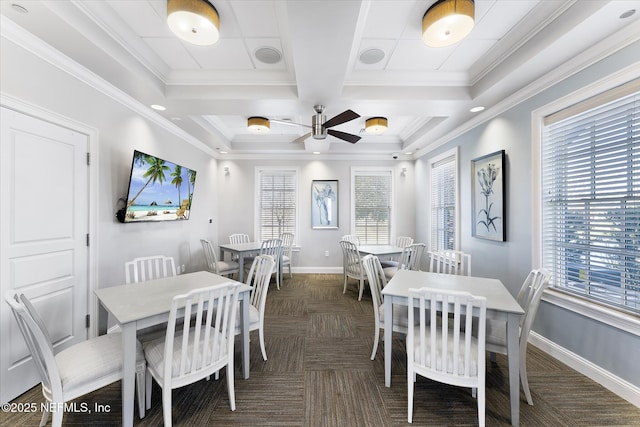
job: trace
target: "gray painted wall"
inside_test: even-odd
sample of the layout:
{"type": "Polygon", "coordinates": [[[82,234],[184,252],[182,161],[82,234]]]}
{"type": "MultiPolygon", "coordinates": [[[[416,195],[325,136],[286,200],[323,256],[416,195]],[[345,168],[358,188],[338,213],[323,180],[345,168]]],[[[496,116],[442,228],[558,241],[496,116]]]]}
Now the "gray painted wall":
{"type": "Polygon", "coordinates": [[[368,161],[328,160],[227,160],[221,159],[218,170],[219,190],[216,196],[220,205],[219,230],[218,240],[222,242],[228,241],[228,236],[233,233],[244,232],[255,238],[254,222],[255,198],[254,192],[256,167],[296,167],[299,172],[299,231],[296,237],[296,244],[300,249],[294,253],[294,268],[303,272],[341,272],[342,254],[338,243],[342,235],[350,233],[351,202],[350,185],[352,167],[393,167],[394,203],[394,234],[413,236],[415,232],[415,183],[413,169],[413,162],[385,160],[368,161]],[[335,230],[320,230],[311,228],[311,182],[315,179],[339,180],[339,228],[335,230]],[[401,176],[402,166],[407,168],[406,176],[401,176]],[[225,167],[229,167],[229,175],[225,175],[225,167]],[[329,251],[329,258],[324,255],[325,251],[329,251]]]}
{"type": "MultiPolygon", "coordinates": [[[[629,66],[640,67],[640,43],[635,43],[569,78],[556,84],[524,102],[476,127],[417,160],[415,167],[417,181],[428,183],[428,160],[438,154],[454,147],[459,147],[459,167],[461,202],[461,250],[471,254],[473,275],[499,278],[515,296],[532,266],[532,178],[531,115],[532,111],[605,77],[616,71],[629,66]],[[470,163],[472,159],[502,149],[506,150],[506,202],[507,242],[495,242],[471,237],[471,188],[470,163]]],[[[640,338],[543,301],[537,315],[533,330],[557,344],[635,385],[640,387],[640,371],[636,361],[640,353],[640,338]]],[[[416,198],[417,219],[426,215],[428,202],[425,192],[418,190],[416,198]]],[[[428,232],[424,222],[418,221],[416,225],[416,235],[425,240],[428,232]]]]}

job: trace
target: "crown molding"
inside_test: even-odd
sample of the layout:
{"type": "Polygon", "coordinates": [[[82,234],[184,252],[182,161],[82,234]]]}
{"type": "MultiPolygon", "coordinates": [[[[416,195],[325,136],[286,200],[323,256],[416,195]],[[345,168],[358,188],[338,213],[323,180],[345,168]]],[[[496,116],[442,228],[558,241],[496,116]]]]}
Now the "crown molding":
{"type": "Polygon", "coordinates": [[[85,67],[77,63],[42,40],[25,30],[2,14],[0,18],[0,36],[5,39],[14,43],[34,55],[77,79],[92,88],[181,139],[185,142],[213,157],[217,158],[219,154],[201,141],[189,134],[165,118],[97,75],[85,67]]]}
{"type": "MultiPolygon", "coordinates": [[[[636,21],[613,35],[595,45],[590,49],[581,53],[514,93],[497,104],[455,128],[426,146],[416,151],[414,155],[416,160],[476,127],[494,118],[525,101],[535,96],[568,78],[640,40],[640,21],[636,21]]],[[[640,61],[630,67],[637,67],[640,61]]]]}

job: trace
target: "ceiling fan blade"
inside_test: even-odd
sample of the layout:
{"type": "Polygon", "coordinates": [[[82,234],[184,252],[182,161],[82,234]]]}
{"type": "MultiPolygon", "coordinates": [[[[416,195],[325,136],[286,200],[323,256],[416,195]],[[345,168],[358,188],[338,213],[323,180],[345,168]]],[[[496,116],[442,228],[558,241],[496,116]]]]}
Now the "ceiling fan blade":
{"type": "Polygon", "coordinates": [[[331,135],[338,138],[342,139],[351,143],[355,143],[359,141],[362,137],[355,135],[335,130],[331,129],[328,129],[327,132],[331,135]]]}
{"type": "Polygon", "coordinates": [[[310,134],[312,133],[308,133],[306,134],[301,136],[290,142],[295,143],[299,143],[303,142],[312,135],[310,134]]]}
{"type": "Polygon", "coordinates": [[[360,115],[351,110],[347,110],[326,121],[323,125],[324,128],[328,128],[350,121],[360,117],[360,115]]]}
{"type": "Polygon", "coordinates": [[[304,126],[302,127],[312,128],[312,126],[305,124],[297,123],[289,121],[274,119],[268,119],[270,122],[283,124],[287,125],[304,126]]]}

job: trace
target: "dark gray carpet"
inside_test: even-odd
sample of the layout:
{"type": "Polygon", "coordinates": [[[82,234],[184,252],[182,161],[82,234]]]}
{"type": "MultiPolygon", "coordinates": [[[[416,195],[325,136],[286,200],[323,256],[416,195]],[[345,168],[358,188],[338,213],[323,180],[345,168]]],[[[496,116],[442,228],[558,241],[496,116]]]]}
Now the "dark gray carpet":
{"type": "MultiPolygon", "coordinates": [[[[342,295],[342,277],[338,275],[294,275],[293,279],[287,279],[279,292],[272,283],[265,316],[267,361],[263,362],[256,331],[251,339],[251,378],[246,380],[241,379],[239,350],[236,346],[236,412],[229,409],[225,375],[218,381],[203,381],[172,392],[174,425],[195,426],[384,426],[407,425],[406,355],[402,337],[394,335],[392,388],[384,388],[383,344],[381,339],[375,361],[370,360],[374,325],[371,299],[368,292],[357,302],[357,284],[351,280],[346,295],[342,295]]],[[[521,426],[640,426],[640,409],[530,345],[528,355],[529,380],[534,406],[528,405],[521,391],[521,426]]],[[[443,385],[418,376],[415,393],[413,426],[477,425],[477,406],[469,390],[443,385]]],[[[487,362],[487,382],[486,425],[491,426],[509,426],[510,421],[506,356],[498,355],[497,365],[487,362]]],[[[92,408],[95,404],[108,405],[111,412],[86,414],[70,413],[64,416],[64,425],[120,425],[120,382],[80,398],[76,402],[85,402],[92,408]]],[[[135,410],[135,426],[162,426],[161,391],[154,385],[152,407],[142,421],[135,410]]],[[[10,414],[1,412],[0,426],[38,426],[41,413],[10,414]]],[[[43,401],[39,385],[13,401],[26,403],[43,401]]]]}

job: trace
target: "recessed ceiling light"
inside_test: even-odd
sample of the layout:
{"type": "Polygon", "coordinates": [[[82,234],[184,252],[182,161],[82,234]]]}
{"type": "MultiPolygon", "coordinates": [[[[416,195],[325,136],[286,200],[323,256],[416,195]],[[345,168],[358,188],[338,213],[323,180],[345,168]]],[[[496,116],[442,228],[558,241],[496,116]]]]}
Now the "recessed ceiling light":
{"type": "Polygon", "coordinates": [[[158,111],[165,111],[166,109],[166,107],[162,105],[157,104],[153,104],[149,106],[151,107],[151,108],[158,111]]]}
{"type": "Polygon", "coordinates": [[[474,107],[471,107],[469,111],[473,113],[475,113],[483,111],[486,108],[483,106],[478,106],[474,107]]]}
{"type": "Polygon", "coordinates": [[[411,152],[406,152],[403,154],[408,155],[414,154],[411,152]]]}
{"type": "Polygon", "coordinates": [[[635,14],[636,10],[635,9],[631,9],[621,14],[619,18],[621,19],[625,19],[635,14]]]}
{"type": "Polygon", "coordinates": [[[320,152],[318,151],[314,151],[313,154],[316,155],[320,154],[320,152]]]}
{"type": "Polygon", "coordinates": [[[222,150],[220,150],[219,153],[222,154],[226,154],[229,152],[222,150]]]}

